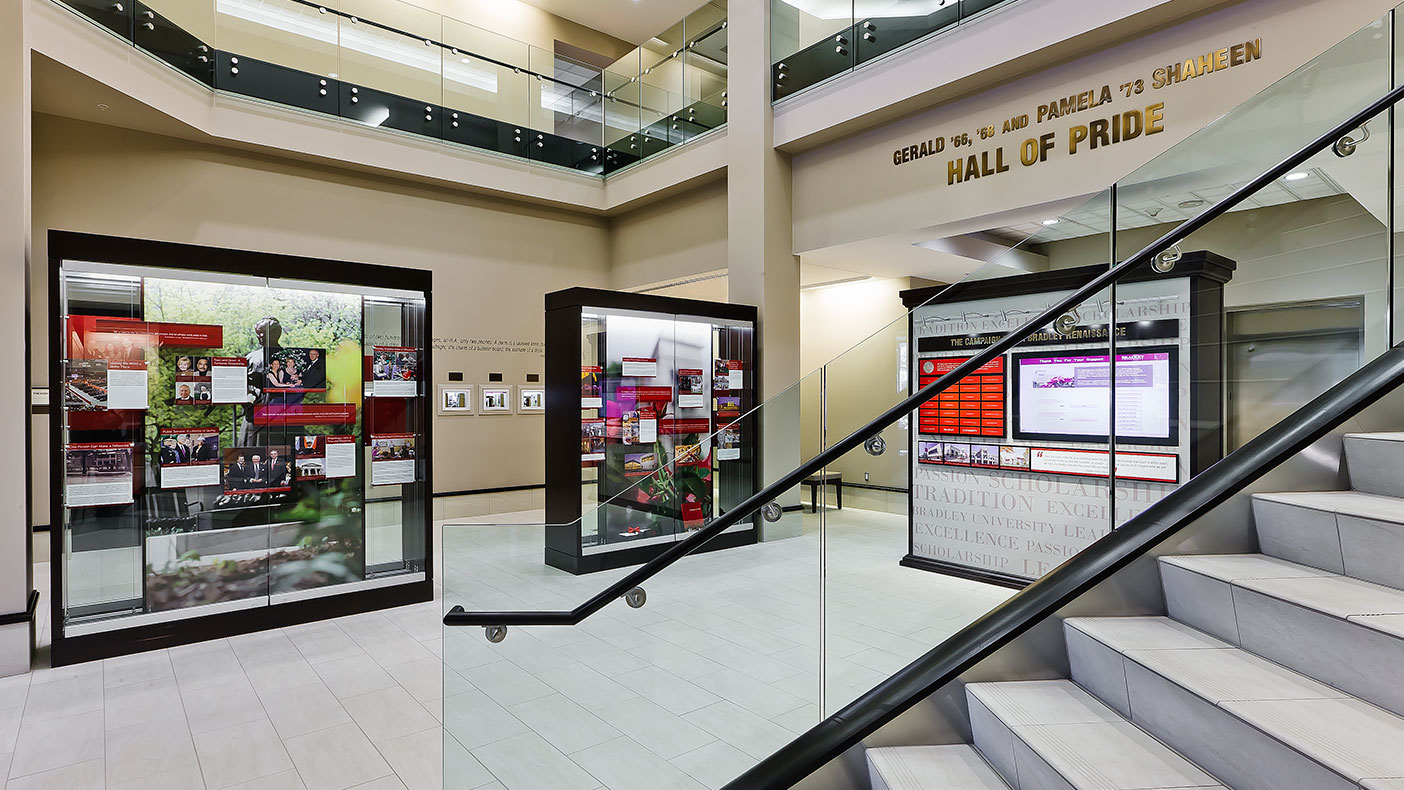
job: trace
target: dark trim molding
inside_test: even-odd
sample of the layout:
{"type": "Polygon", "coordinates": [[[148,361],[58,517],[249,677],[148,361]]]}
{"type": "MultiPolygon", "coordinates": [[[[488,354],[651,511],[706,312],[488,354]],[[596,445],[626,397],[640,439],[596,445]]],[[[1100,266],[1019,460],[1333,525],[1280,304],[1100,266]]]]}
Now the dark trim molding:
{"type": "Polygon", "coordinates": [[[666,313],[757,323],[757,308],[749,305],[662,296],[649,294],[576,287],[545,294],[545,307],[547,311],[584,305],[596,307],[666,313]]]}
{"type": "Polygon", "coordinates": [[[27,605],[25,611],[4,614],[0,614],[0,626],[5,626],[29,622],[33,622],[40,596],[39,590],[31,590],[27,600],[27,605]]]}
{"type": "Polygon", "coordinates": [[[867,483],[843,481],[843,488],[854,488],[904,494],[910,493],[910,489],[906,487],[889,486],[867,483]]]}
{"type": "Polygon", "coordinates": [[[943,561],[908,554],[898,562],[902,566],[969,580],[977,581],[1017,590],[1023,590],[1033,583],[1030,579],[943,561]]]}

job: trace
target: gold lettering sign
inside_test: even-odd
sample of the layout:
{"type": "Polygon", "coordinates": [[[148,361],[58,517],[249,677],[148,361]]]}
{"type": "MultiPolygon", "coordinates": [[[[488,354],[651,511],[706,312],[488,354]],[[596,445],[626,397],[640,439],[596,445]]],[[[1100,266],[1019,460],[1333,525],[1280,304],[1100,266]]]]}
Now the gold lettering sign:
{"type": "MultiPolygon", "coordinates": [[[[1029,112],[981,126],[974,130],[935,137],[898,148],[891,153],[894,167],[945,152],[974,147],[977,142],[1028,129],[1031,116],[1035,125],[1102,108],[1121,99],[1134,99],[1149,90],[1160,90],[1260,60],[1264,49],[1260,38],[1193,55],[1153,70],[1148,79],[1134,78],[1113,87],[1111,82],[1069,95],[1052,97],[1029,112]]],[[[1165,102],[1159,100],[1126,110],[1100,113],[1095,120],[1070,126],[1063,140],[1069,156],[1164,132],[1165,126],[1165,102]]],[[[1046,161],[1059,146],[1057,132],[1047,132],[1022,140],[1016,156],[1003,145],[977,153],[964,153],[946,160],[948,186],[1006,173],[1016,158],[1024,168],[1046,161]]]]}

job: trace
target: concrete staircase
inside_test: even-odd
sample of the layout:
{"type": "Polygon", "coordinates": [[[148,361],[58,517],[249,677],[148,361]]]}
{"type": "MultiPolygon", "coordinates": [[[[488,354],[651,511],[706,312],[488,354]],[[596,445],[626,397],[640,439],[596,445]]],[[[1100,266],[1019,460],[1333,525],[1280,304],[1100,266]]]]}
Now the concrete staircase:
{"type": "Polygon", "coordinates": [[[1353,491],[1255,495],[1253,513],[1262,554],[1163,556],[1158,564],[1169,617],[1084,617],[1064,620],[1071,680],[975,683],[966,686],[974,745],[875,748],[867,751],[873,790],[954,790],[1004,788],[1023,790],[1149,790],[1157,788],[1234,788],[1238,790],[1404,790],[1404,434],[1351,434],[1344,439],[1353,491]]]}

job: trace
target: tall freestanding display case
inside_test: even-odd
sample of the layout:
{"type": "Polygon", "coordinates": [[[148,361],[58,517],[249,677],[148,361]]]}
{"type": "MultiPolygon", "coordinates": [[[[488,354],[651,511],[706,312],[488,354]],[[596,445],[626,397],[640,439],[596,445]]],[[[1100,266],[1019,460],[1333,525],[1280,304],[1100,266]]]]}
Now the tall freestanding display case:
{"type": "MultiPolygon", "coordinates": [[[[579,288],[546,295],[546,512],[545,563],[578,574],[645,562],[758,490],[758,463],[753,418],[746,416],[756,404],[756,308],[748,306],[579,288]]],[[[758,526],[752,518],[709,541],[706,551],[756,542],[758,526]]]]}
{"type": "Polygon", "coordinates": [[[49,232],[50,382],[53,661],[57,665],[432,599],[430,540],[431,445],[429,340],[431,276],[425,271],[53,231],[49,232]]]}

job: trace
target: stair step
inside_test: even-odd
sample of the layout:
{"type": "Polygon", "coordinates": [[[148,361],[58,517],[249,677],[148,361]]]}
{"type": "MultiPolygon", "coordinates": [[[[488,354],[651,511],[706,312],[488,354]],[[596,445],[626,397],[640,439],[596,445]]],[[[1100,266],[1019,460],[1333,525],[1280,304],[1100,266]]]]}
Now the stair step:
{"type": "Polygon", "coordinates": [[[972,746],[962,745],[883,747],[866,749],[872,790],[1010,790],[1008,786],[972,746]]]}
{"type": "Polygon", "coordinates": [[[1364,492],[1389,496],[1404,496],[1404,447],[1404,433],[1357,433],[1347,434],[1342,438],[1352,488],[1364,492]]]}
{"type": "Polygon", "coordinates": [[[1404,569],[1396,559],[1404,555],[1404,499],[1355,491],[1258,494],[1252,500],[1255,523],[1263,554],[1394,587],[1404,588],[1404,569]]]}
{"type": "Polygon", "coordinates": [[[1008,784],[1019,790],[1072,787],[1081,790],[1159,790],[1163,788],[1224,788],[1219,782],[1121,716],[1069,680],[970,684],[966,686],[975,744],[1008,784]]]}
{"type": "Polygon", "coordinates": [[[1395,713],[1404,714],[1404,685],[1398,682],[1400,666],[1404,666],[1404,591],[1259,555],[1162,556],[1159,564],[1170,617],[1395,713]]]}
{"type": "Polygon", "coordinates": [[[1399,777],[1404,777],[1404,719],[1206,634],[1196,637],[1182,624],[1166,618],[1132,618],[1069,618],[1065,623],[1074,678],[1095,687],[1124,687],[1131,720],[1239,790],[1278,790],[1284,788],[1400,790],[1399,777]]]}

